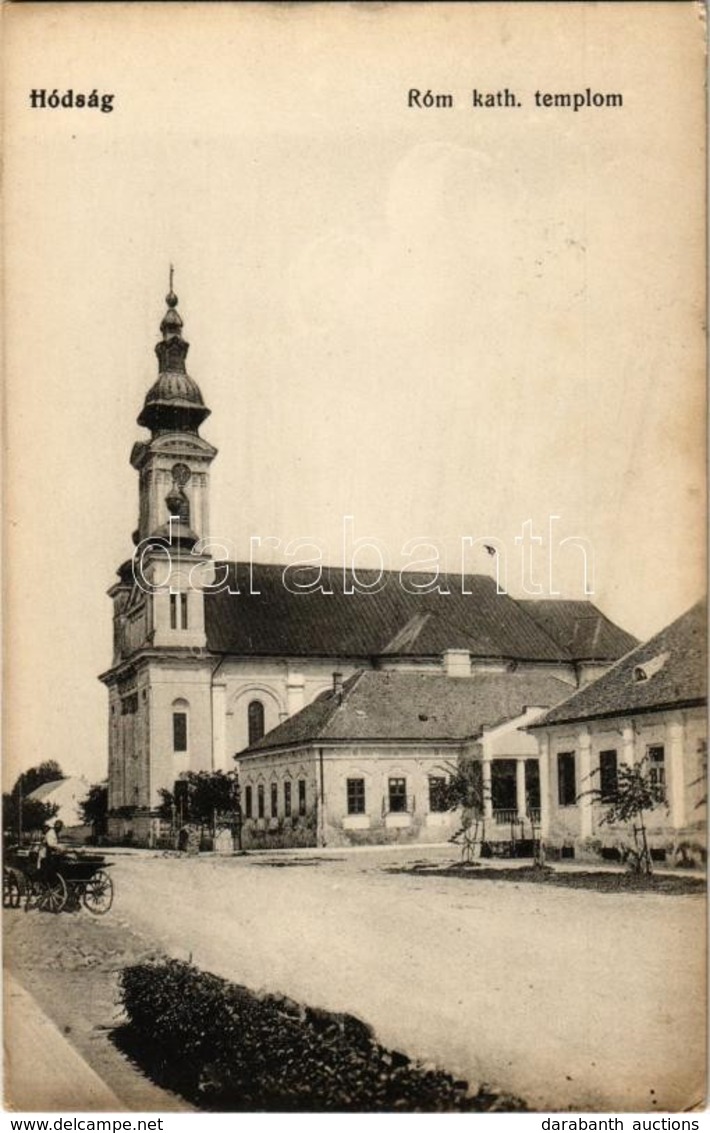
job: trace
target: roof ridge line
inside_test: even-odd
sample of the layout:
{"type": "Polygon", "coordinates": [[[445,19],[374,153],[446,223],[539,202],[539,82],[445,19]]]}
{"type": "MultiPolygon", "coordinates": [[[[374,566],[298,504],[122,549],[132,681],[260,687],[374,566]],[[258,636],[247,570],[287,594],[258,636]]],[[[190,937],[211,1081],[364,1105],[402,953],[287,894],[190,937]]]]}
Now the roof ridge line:
{"type": "MultiPolygon", "coordinates": [[[[238,559],[216,558],[214,562],[227,566],[262,567],[285,570],[292,569],[297,565],[302,569],[306,569],[310,566],[323,572],[333,571],[338,572],[345,571],[350,574],[368,572],[373,573],[378,572],[386,576],[417,575],[432,574],[427,570],[417,571],[403,567],[399,569],[371,567],[364,566],[355,568],[336,563],[271,563],[250,559],[238,559]]],[[[474,578],[493,583],[495,580],[488,574],[476,572],[440,571],[437,577],[441,579],[456,578],[474,578]]],[[[499,596],[511,598],[507,591],[499,596]]],[[[518,599],[511,599],[517,604],[518,599]]]]}
{"type": "MultiPolygon", "coordinates": [[[[535,599],[513,599],[517,607],[521,612],[535,627],[540,632],[549,640],[556,650],[563,651],[565,655],[562,659],[574,664],[575,660],[569,647],[556,640],[541,623],[537,622],[535,618],[523,607],[522,603],[528,601],[535,601],[535,599]]],[[[542,599],[547,602],[550,599],[542,599]]],[[[563,601],[571,601],[564,598],[563,601]]]]}

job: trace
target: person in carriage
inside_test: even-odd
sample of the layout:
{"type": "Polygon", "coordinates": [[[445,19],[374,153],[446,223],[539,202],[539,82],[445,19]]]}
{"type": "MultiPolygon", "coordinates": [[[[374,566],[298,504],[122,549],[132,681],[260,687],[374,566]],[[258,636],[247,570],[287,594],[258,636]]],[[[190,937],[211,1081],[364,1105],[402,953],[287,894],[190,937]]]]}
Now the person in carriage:
{"type": "Polygon", "coordinates": [[[63,855],[63,850],[60,845],[59,839],[63,826],[62,820],[52,816],[44,823],[42,840],[37,850],[37,861],[36,861],[38,876],[42,878],[50,878],[55,871],[57,858],[63,855]]]}

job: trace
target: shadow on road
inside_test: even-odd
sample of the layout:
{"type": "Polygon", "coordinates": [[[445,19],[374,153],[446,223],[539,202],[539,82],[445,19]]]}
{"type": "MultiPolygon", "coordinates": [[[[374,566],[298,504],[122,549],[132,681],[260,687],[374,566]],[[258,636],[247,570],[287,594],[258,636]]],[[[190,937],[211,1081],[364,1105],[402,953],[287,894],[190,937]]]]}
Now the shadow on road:
{"type": "Polygon", "coordinates": [[[386,866],[383,871],[389,874],[436,878],[451,877],[469,881],[490,881],[534,884],[611,893],[663,894],[668,895],[706,895],[706,881],[702,878],[679,875],[660,874],[641,876],[628,872],[565,870],[556,870],[550,867],[527,866],[506,868],[491,868],[476,863],[464,864],[433,865],[426,862],[416,862],[401,866],[386,866]]]}

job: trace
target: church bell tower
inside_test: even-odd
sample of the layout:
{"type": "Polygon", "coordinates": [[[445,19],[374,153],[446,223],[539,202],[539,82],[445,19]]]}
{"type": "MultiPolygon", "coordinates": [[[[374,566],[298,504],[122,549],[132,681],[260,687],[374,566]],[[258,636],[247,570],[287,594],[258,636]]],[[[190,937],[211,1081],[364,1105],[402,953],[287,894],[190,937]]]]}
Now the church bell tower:
{"type": "Polygon", "coordinates": [[[209,470],[217,450],[199,435],[200,426],[209,414],[198,385],[185,370],[189,344],[183,337],[183,323],[178,310],[171,269],[169,290],[157,345],[158,376],[146,395],[137,423],[150,431],[150,438],[134,444],[130,460],[139,477],[139,520],[133,536],[135,554],[118,569],[118,579],[109,591],[114,606],[114,646],[112,667],[100,677],[109,690],[109,807],[116,823],[126,810],[147,822],[158,803],[160,787],[170,788],[186,771],[212,769],[211,660],[206,650],[204,588],[213,581],[214,567],[205,544],[209,541],[209,470]]]}
{"type": "Polygon", "coordinates": [[[160,325],[162,339],[155,345],[159,375],[147,394],[137,423],[151,430],[151,439],[134,445],[130,461],[139,474],[139,524],[133,538],[140,556],[141,577],[156,587],[152,601],[152,642],[154,646],[205,647],[202,586],[213,580],[209,555],[201,552],[201,540],[209,540],[209,469],[217,450],[199,435],[199,427],[211,411],[205,405],[199,387],[187,372],[185,361],[190,345],[183,337],[183,323],[177,309],[178,300],[173,290],[171,269],[170,288],[166,299],[167,309],[160,325]]]}
{"type": "Polygon", "coordinates": [[[189,525],[196,541],[209,536],[209,467],[216,454],[216,449],[199,436],[199,428],[210,412],[204,403],[199,387],[187,372],[185,364],[190,345],[182,336],[183,322],[177,310],[178,299],[173,290],[171,269],[170,288],[166,299],[167,309],[160,325],[161,339],[155,347],[158,363],[158,378],[149,390],[137,422],[151,431],[151,441],[136,443],[131,456],[131,464],[139,473],[139,492],[140,504],[137,543],[156,533],[168,522],[170,514],[179,516],[180,525],[184,524],[189,513],[189,525]]]}

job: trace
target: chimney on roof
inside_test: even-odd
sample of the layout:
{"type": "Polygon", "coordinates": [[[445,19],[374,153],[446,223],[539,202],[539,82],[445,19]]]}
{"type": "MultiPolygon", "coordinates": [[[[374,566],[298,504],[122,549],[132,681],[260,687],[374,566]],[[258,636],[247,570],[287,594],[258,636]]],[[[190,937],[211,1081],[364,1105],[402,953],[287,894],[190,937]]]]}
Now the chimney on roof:
{"type": "Polygon", "coordinates": [[[468,650],[458,649],[447,649],[443,655],[443,666],[445,674],[449,677],[471,677],[471,658],[468,650]]]}
{"type": "Polygon", "coordinates": [[[340,672],[333,672],[333,693],[337,698],[339,703],[342,703],[343,695],[343,674],[340,672]]]}

